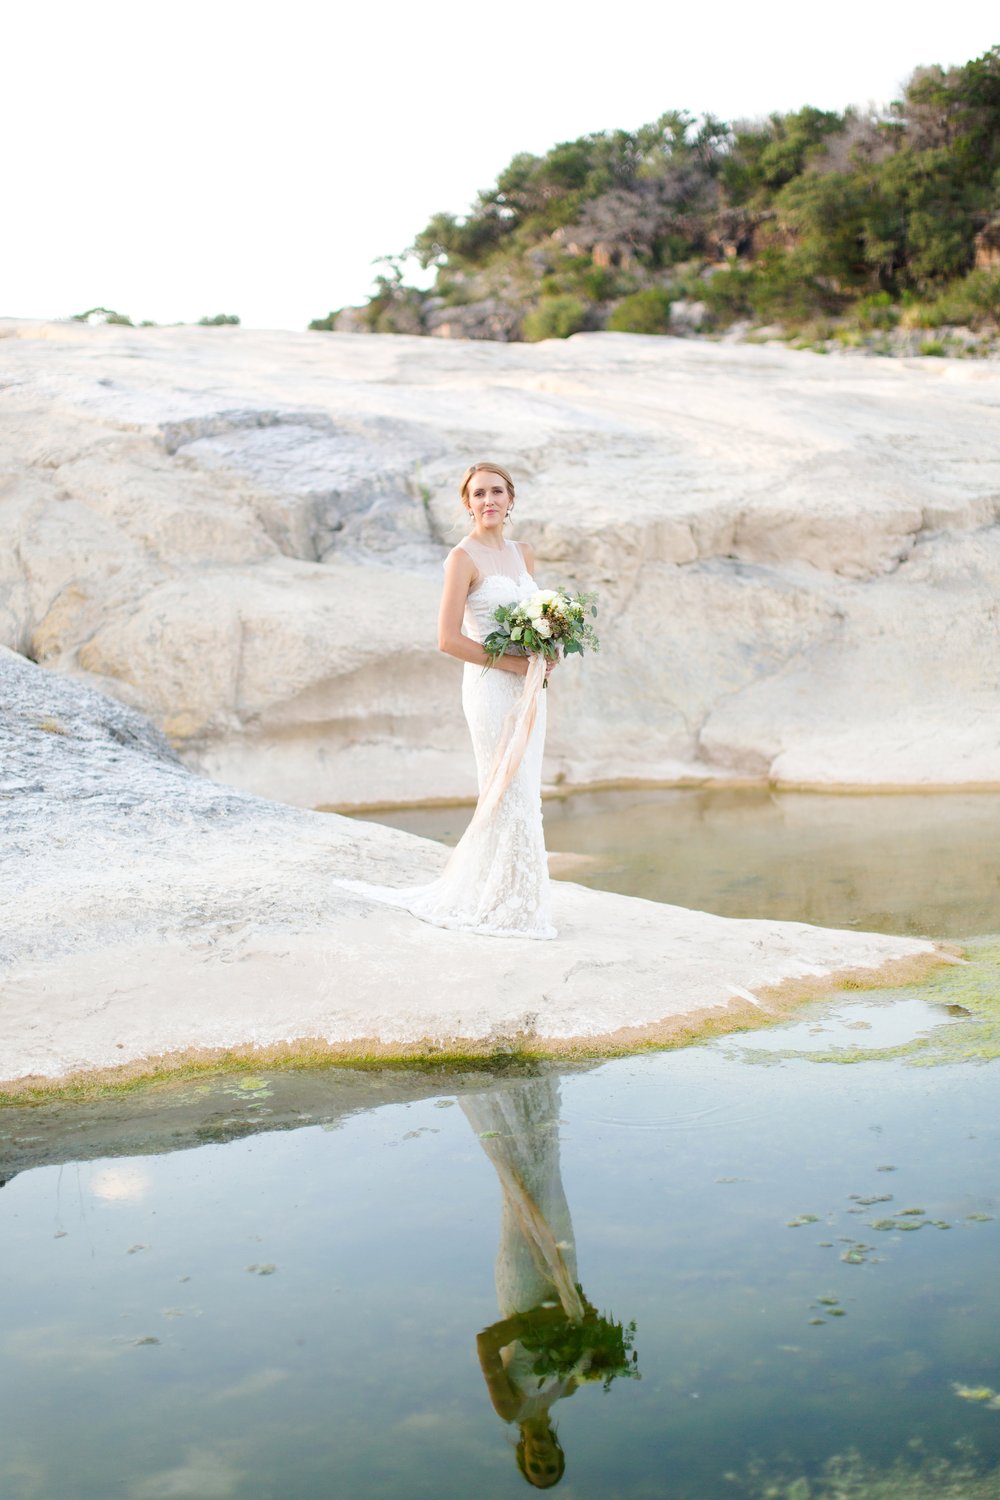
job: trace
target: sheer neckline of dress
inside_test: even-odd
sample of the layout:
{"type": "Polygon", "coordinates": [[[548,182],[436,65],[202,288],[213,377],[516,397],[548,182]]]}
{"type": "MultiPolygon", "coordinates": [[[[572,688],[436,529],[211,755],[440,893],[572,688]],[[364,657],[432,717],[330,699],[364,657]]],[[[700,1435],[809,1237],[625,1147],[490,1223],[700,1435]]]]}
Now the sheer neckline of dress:
{"type": "Polygon", "coordinates": [[[518,580],[529,575],[519,545],[505,538],[503,548],[495,549],[466,536],[458,544],[471,558],[476,567],[478,576],[471,592],[475,592],[487,578],[499,576],[518,580]]]}

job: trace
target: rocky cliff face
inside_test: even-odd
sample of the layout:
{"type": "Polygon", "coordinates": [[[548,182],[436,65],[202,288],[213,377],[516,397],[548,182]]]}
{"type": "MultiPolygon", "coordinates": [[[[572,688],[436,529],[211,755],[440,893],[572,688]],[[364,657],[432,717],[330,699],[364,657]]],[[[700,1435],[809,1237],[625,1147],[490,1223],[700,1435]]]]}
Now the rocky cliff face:
{"type": "Polygon", "coordinates": [[[462,533],[455,484],[468,460],[495,457],[520,480],[513,534],[534,544],[541,583],[575,582],[601,591],[601,656],[561,667],[552,688],[547,779],[563,785],[629,777],[662,781],[765,778],[787,785],[1000,785],[1000,378],[991,366],[937,360],[855,361],[763,348],[600,333],[539,345],[200,329],[139,329],[0,323],[0,642],[60,673],[77,677],[148,713],[188,765],[269,796],[313,806],[473,795],[473,771],[459,704],[459,667],[433,650],[441,558],[462,533]]]}

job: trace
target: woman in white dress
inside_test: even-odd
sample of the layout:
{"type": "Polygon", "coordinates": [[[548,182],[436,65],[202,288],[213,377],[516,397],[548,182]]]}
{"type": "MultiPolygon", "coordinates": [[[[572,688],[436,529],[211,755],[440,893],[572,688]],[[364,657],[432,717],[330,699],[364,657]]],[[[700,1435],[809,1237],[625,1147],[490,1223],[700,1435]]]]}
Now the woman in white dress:
{"type": "MultiPolygon", "coordinates": [[[[460,485],[461,500],[473,527],[448,556],[438,624],[438,648],[464,663],[462,701],[473,744],[481,796],[523,700],[529,660],[524,654],[506,654],[493,663],[480,643],[495,626],[494,613],[498,607],[525,599],[538,590],[533,575],[534,559],[530,546],[505,539],[504,530],[514,505],[515,491],[511,475],[497,464],[471,464],[460,485]]],[[[556,935],[549,918],[548,875],[542,825],[540,786],[546,722],[546,696],[535,694],[534,721],[520,763],[494,809],[484,818],[478,816],[466,837],[471,847],[457,851],[453,862],[463,886],[456,923],[487,934],[550,938],[556,935]]],[[[460,895],[453,876],[444,899],[460,895]]],[[[545,663],[546,678],[556,664],[545,663]]]]}
{"type": "Polygon", "coordinates": [[[438,627],[438,648],[464,663],[462,700],[475,754],[480,794],[475,813],[441,876],[430,885],[398,891],[351,881],[340,882],[373,898],[405,909],[435,925],[495,937],[549,939],[557,937],[549,914],[549,881],[542,826],[540,786],[546,721],[546,694],[539,690],[555,664],[514,652],[492,660],[481,643],[494,627],[496,608],[523,600],[536,592],[531,548],[506,539],[503,533],[514,503],[514,484],[507,470],[491,462],[470,465],[460,486],[462,502],[472,524],[470,532],[447,556],[438,627]]]}

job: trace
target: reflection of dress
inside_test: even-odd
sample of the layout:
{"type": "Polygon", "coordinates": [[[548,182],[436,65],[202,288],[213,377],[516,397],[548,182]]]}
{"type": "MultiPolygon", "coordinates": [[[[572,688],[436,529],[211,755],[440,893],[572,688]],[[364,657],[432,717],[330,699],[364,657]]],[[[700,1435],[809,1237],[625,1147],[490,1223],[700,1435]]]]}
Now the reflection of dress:
{"type": "MultiPolygon", "coordinates": [[[[406,889],[377,887],[351,881],[338,882],[388,904],[401,906],[434,925],[500,937],[555,938],[549,914],[549,884],[542,825],[540,789],[545,730],[546,693],[538,693],[534,722],[520,764],[496,805],[474,820],[455,849],[442,875],[430,885],[406,889]]],[[[481,793],[524,693],[525,679],[518,674],[464,664],[462,701],[473,744],[481,793]]],[[[510,541],[497,550],[466,537],[460,544],[478,569],[463,623],[466,634],[480,642],[495,627],[495,609],[526,598],[536,591],[535,582],[525,568],[520,549],[510,541]]]]}
{"type": "MultiPolygon", "coordinates": [[[[577,1263],[571,1216],[561,1177],[559,1149],[560,1096],[557,1079],[548,1076],[460,1099],[461,1106],[497,1172],[503,1194],[500,1241],[496,1264],[497,1303],[502,1319],[549,1303],[562,1303],[567,1314],[579,1319],[584,1308],[576,1287],[577,1263]]],[[[505,1361],[508,1378],[523,1398],[519,1421],[547,1410],[556,1399],[575,1390],[576,1374],[537,1376],[532,1371],[537,1356],[515,1340],[505,1361]]]]}

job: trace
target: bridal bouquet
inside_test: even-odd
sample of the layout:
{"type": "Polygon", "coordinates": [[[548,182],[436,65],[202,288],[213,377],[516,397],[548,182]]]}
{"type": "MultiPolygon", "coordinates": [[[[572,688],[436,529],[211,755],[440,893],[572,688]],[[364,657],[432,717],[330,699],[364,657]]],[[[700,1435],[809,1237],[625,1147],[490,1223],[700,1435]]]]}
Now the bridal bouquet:
{"type": "Polygon", "coordinates": [[[493,615],[498,624],[482,643],[492,665],[505,653],[539,655],[551,661],[559,655],[582,654],[585,648],[598,651],[599,642],[591,621],[596,615],[596,593],[571,594],[565,589],[539,591],[517,604],[499,607],[493,615]]]}

